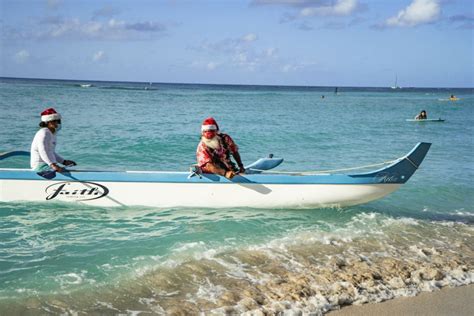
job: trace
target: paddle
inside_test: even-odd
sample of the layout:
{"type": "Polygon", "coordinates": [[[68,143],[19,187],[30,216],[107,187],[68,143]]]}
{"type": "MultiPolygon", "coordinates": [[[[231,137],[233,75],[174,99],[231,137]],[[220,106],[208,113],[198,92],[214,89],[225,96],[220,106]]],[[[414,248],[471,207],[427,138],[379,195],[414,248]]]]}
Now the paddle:
{"type": "Polygon", "coordinates": [[[56,171],[54,170],[47,170],[45,171],[37,172],[38,175],[46,179],[52,179],[56,177],[56,171]]]}
{"type": "MultiPolygon", "coordinates": [[[[44,170],[46,171],[37,172],[38,175],[44,178],[48,179],[52,179],[56,177],[56,172],[58,171],[52,170],[44,170]]],[[[60,173],[69,173],[70,171],[66,169],[63,169],[64,171],[60,173]]],[[[75,164],[68,164],[70,165],[66,165],[66,167],[69,167],[77,165],[75,164]]]]}

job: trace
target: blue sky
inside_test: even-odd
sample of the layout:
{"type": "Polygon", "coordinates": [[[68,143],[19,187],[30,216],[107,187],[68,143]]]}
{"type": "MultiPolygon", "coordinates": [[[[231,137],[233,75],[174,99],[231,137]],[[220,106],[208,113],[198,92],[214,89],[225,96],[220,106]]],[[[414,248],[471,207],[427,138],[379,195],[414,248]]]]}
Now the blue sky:
{"type": "Polygon", "coordinates": [[[474,37],[474,0],[229,0],[212,1],[200,0],[111,1],[91,0],[76,1],[70,0],[0,0],[1,52],[0,76],[16,77],[95,80],[160,82],[337,86],[392,86],[397,75],[399,86],[407,87],[474,87],[473,43],[474,37]]]}

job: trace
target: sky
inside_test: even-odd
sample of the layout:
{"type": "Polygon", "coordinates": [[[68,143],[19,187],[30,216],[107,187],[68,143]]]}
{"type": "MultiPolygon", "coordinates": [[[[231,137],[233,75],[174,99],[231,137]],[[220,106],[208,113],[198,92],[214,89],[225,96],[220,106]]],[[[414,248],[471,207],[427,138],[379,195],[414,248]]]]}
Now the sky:
{"type": "Polygon", "coordinates": [[[474,87],[474,1],[470,0],[197,0],[108,0],[0,0],[0,77],[7,77],[121,81],[232,84],[327,86],[364,86],[387,87],[396,84],[403,87],[474,87]]]}

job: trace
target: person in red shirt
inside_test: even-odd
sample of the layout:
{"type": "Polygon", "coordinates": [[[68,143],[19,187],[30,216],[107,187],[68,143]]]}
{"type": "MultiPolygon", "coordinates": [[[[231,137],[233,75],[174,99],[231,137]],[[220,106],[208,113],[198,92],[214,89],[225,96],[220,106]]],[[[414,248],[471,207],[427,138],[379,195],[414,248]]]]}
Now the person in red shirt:
{"type": "Polygon", "coordinates": [[[244,173],[245,171],[240,155],[238,151],[238,147],[229,135],[219,132],[219,128],[214,118],[210,117],[204,120],[201,127],[201,139],[196,152],[198,166],[203,173],[212,173],[222,175],[231,180],[237,173],[244,173]],[[231,156],[235,159],[237,166],[231,161],[231,156]]]}

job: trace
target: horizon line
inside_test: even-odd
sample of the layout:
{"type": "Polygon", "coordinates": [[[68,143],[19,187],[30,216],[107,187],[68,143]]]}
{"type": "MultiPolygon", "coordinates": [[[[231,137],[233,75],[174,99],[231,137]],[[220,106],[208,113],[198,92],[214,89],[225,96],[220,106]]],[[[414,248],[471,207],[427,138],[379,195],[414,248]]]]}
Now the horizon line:
{"type": "MultiPolygon", "coordinates": [[[[72,81],[83,82],[105,82],[128,83],[161,84],[170,84],[193,85],[210,85],[233,86],[250,86],[273,87],[284,87],[307,88],[384,88],[391,89],[391,86],[355,86],[333,85],[327,86],[305,85],[295,85],[273,84],[250,84],[228,83],[201,83],[179,82],[161,82],[139,81],[111,80],[82,79],[47,78],[18,77],[0,76],[0,79],[15,79],[38,80],[72,81]]],[[[433,87],[411,86],[401,87],[395,90],[406,89],[474,89],[474,87],[433,87]]]]}

